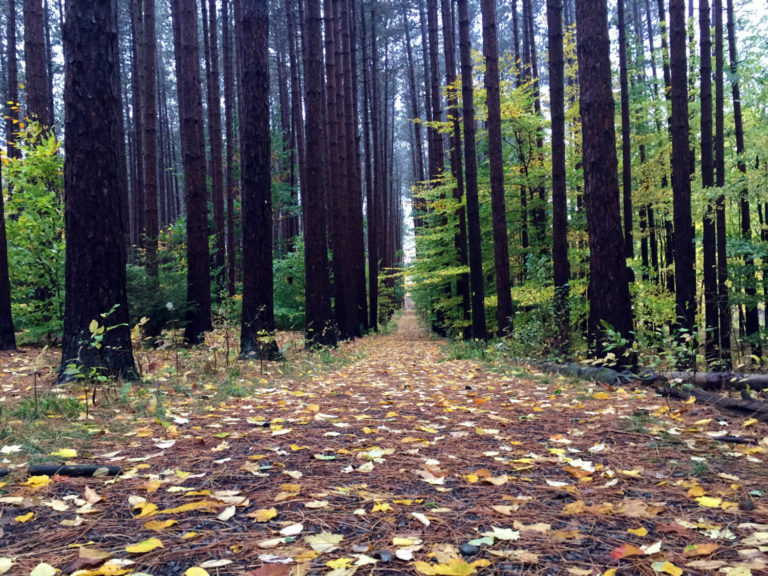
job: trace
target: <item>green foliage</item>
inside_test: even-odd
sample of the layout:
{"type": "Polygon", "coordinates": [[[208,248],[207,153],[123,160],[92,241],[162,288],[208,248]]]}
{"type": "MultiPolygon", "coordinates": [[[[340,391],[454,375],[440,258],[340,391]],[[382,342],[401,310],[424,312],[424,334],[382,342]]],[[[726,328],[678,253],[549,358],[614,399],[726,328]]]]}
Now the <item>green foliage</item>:
{"type": "Polygon", "coordinates": [[[274,310],[277,329],[292,330],[301,330],[304,326],[305,296],[304,251],[303,237],[298,237],[295,242],[293,252],[286,252],[283,257],[277,258],[273,261],[274,279],[274,310]]]}
{"type": "Polygon", "coordinates": [[[48,341],[57,339],[62,329],[64,302],[64,267],[65,251],[63,189],[63,157],[59,152],[59,145],[54,136],[44,134],[36,123],[31,123],[20,134],[19,147],[23,154],[23,159],[3,157],[3,173],[6,190],[6,224],[8,244],[9,272],[12,289],[12,310],[16,328],[21,332],[19,343],[48,341]]]}
{"type": "Polygon", "coordinates": [[[159,336],[164,329],[184,324],[186,309],[186,221],[183,217],[174,224],[160,231],[158,257],[158,278],[149,277],[145,266],[140,262],[136,264],[129,264],[127,268],[127,288],[129,307],[129,321],[131,325],[137,325],[143,317],[148,319],[143,328],[145,335],[152,337],[159,336]]]}

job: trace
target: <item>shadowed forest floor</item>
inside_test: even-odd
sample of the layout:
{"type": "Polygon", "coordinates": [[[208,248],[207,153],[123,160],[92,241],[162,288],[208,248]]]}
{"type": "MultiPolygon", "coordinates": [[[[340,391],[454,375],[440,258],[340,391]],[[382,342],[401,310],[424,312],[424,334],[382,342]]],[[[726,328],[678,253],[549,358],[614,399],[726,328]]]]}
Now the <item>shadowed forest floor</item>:
{"type": "Polygon", "coordinates": [[[341,349],[347,360],[320,372],[295,374],[271,365],[263,376],[256,365],[238,380],[248,380],[243,397],[221,396],[212,385],[199,385],[192,369],[182,376],[188,387],[167,385],[157,376],[158,394],[145,396],[146,407],[102,403],[90,416],[55,426],[61,416],[23,423],[17,407],[29,404],[33,390],[30,372],[15,369],[21,362],[4,355],[0,394],[3,409],[0,454],[12,472],[0,485],[0,573],[94,575],[147,574],[156,576],[350,574],[512,574],[573,575],[729,574],[733,576],[768,573],[768,425],[750,419],[723,415],[704,405],[668,401],[641,387],[608,389],[591,383],[529,373],[515,367],[445,359],[442,342],[425,336],[413,311],[406,310],[393,333],[368,337],[341,349]],[[123,466],[121,477],[70,478],[61,476],[27,478],[26,464],[31,461],[123,466]],[[40,440],[42,425],[55,430],[40,440]]]}

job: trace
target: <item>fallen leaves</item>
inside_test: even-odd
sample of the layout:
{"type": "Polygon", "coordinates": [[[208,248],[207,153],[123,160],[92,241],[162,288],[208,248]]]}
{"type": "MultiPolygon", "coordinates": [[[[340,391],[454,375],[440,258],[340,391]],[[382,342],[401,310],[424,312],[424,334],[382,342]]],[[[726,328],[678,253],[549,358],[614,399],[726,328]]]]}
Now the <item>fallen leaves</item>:
{"type": "Polygon", "coordinates": [[[158,539],[154,537],[143,540],[136,544],[130,545],[125,548],[126,551],[132,554],[144,554],[149,552],[158,548],[163,548],[163,543],[158,539]]]}

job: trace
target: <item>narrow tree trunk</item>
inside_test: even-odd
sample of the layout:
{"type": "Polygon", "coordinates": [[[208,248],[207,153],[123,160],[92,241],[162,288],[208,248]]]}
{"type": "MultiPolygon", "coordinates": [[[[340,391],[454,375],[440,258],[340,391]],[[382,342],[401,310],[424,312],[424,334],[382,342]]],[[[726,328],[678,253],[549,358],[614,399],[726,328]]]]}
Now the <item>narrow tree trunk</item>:
{"type": "Polygon", "coordinates": [[[234,174],[234,159],[235,143],[234,120],[235,115],[234,74],[231,31],[229,14],[230,0],[222,0],[222,41],[224,85],[225,125],[226,150],[225,155],[226,193],[226,217],[227,291],[230,296],[234,296],[236,279],[236,259],[237,247],[235,241],[235,224],[234,203],[236,184],[234,174]]]}
{"type": "Polygon", "coordinates": [[[336,344],[336,331],[333,325],[330,300],[330,290],[325,223],[324,165],[326,157],[323,87],[322,38],[322,19],[319,0],[306,0],[306,22],[304,26],[306,33],[306,110],[307,180],[302,194],[305,225],[305,263],[306,307],[305,338],[310,346],[331,346],[336,344]]]}
{"type": "Polygon", "coordinates": [[[69,0],[64,34],[65,74],[65,93],[67,148],[64,171],[66,197],[65,222],[67,241],[65,271],[66,292],[60,382],[72,378],[71,364],[78,366],[80,374],[103,373],[130,378],[136,377],[128,320],[128,305],[126,291],[126,254],[123,244],[122,195],[126,193],[118,174],[121,102],[119,86],[119,58],[117,50],[117,12],[115,0],[94,3],[89,0],[69,0]],[[101,338],[100,347],[94,345],[93,321],[98,322],[101,338]]]}
{"type": "MultiPolygon", "coordinates": [[[[686,331],[689,338],[695,338],[694,328],[696,319],[696,285],[695,272],[694,233],[691,216],[691,188],[689,176],[689,121],[688,116],[687,81],[686,28],[684,0],[670,0],[670,60],[672,110],[671,121],[672,147],[672,169],[674,237],[675,282],[677,329],[686,331]]],[[[691,364],[695,358],[682,358],[681,364],[691,364]]]]}
{"type": "Polygon", "coordinates": [[[216,269],[216,280],[217,292],[225,287],[225,270],[226,262],[224,181],[222,149],[221,102],[219,63],[218,34],[216,0],[207,0],[209,4],[208,16],[209,22],[208,28],[209,34],[210,65],[207,88],[209,93],[208,104],[208,115],[209,137],[211,160],[211,173],[214,220],[214,265],[216,269]]]}
{"type": "MultiPolygon", "coordinates": [[[[629,259],[634,258],[633,223],[632,192],[632,164],[630,115],[627,54],[626,26],[625,17],[625,0],[618,0],[618,27],[620,82],[622,155],[622,181],[624,230],[625,257],[629,259]]],[[[630,279],[632,276],[631,269],[629,269],[630,279]]]]}
{"type": "Polygon", "coordinates": [[[477,177],[477,163],[475,133],[475,113],[472,69],[473,67],[470,34],[470,23],[468,11],[468,0],[459,0],[458,8],[461,63],[465,158],[467,215],[469,234],[469,254],[472,309],[472,337],[479,339],[485,339],[487,335],[484,302],[484,280],[482,266],[482,243],[480,223],[477,177]]]}
{"type": "Polygon", "coordinates": [[[132,36],[131,50],[132,62],[131,88],[132,108],[132,135],[133,145],[131,151],[133,157],[131,163],[131,211],[133,215],[134,225],[133,235],[136,246],[141,246],[146,230],[145,189],[143,163],[144,158],[143,149],[144,134],[143,125],[143,104],[145,83],[143,62],[144,46],[143,0],[131,0],[129,4],[129,11],[132,36]]]}
{"type": "MultiPolygon", "coordinates": [[[[415,66],[411,42],[409,17],[407,4],[404,0],[402,3],[402,19],[405,32],[407,63],[409,87],[409,95],[410,113],[413,120],[414,134],[414,157],[416,165],[416,181],[423,182],[425,177],[423,151],[422,148],[422,137],[421,122],[417,121],[419,117],[418,97],[415,73],[415,66]]],[[[414,221],[414,226],[417,230],[421,225],[421,219],[417,217],[414,221]]],[[[419,209],[414,205],[415,210],[419,209]]]]}
{"type": "MultiPolygon", "coordinates": [[[[15,350],[16,348],[14,323],[12,319],[11,302],[6,230],[5,226],[4,203],[3,194],[0,192],[0,350],[15,350]]],[[[0,191],[2,183],[0,177],[0,191]]]]}
{"type": "MultiPolygon", "coordinates": [[[[632,314],[623,238],[621,233],[617,167],[614,126],[614,103],[611,88],[610,52],[607,22],[606,0],[576,0],[577,46],[580,81],[580,105],[582,124],[583,160],[590,259],[589,297],[590,305],[588,329],[590,350],[598,358],[605,351],[606,324],[630,342],[632,338],[632,314]]],[[[622,363],[628,360],[622,356],[628,349],[628,344],[612,351],[622,363]]]]}
{"type": "MultiPolygon", "coordinates": [[[[725,197],[721,192],[716,201],[716,217],[718,272],[718,293],[720,336],[720,351],[723,369],[731,369],[731,332],[732,320],[727,283],[728,279],[726,240],[725,197]]],[[[724,64],[723,39],[723,11],[722,0],[714,0],[715,26],[715,159],[716,178],[715,186],[722,190],[725,185],[724,118],[724,64]]]]}
{"type": "MultiPolygon", "coordinates": [[[[726,1],[728,19],[727,26],[731,85],[736,141],[737,165],[740,172],[744,175],[742,180],[746,181],[747,166],[743,156],[745,151],[744,140],[744,131],[741,105],[740,88],[738,72],[738,61],[733,0],[726,1]]],[[[745,292],[747,297],[746,314],[746,337],[753,342],[753,355],[760,357],[762,353],[762,348],[760,340],[759,322],[754,258],[751,251],[745,256],[746,278],[745,292]]],[[[741,232],[742,239],[747,243],[751,242],[751,216],[748,190],[745,186],[740,192],[741,232]]],[[[720,30],[722,33],[722,22],[720,22],[720,30]]]]}
{"type": "Polygon", "coordinates": [[[177,79],[180,114],[180,129],[182,146],[187,222],[187,307],[185,339],[195,345],[203,341],[205,332],[212,329],[211,313],[207,209],[205,148],[203,126],[200,60],[197,19],[197,0],[171,0],[178,19],[176,30],[179,35],[177,61],[177,79]]]}
{"type": "Polygon", "coordinates": [[[46,91],[48,111],[48,116],[53,126],[55,122],[55,110],[53,88],[53,51],[51,35],[52,29],[50,22],[50,16],[48,0],[44,0],[43,5],[45,36],[46,66],[46,91]]]}
{"type": "Polygon", "coordinates": [[[568,353],[570,338],[570,318],[569,295],[570,268],[568,259],[566,167],[565,146],[565,100],[563,26],[562,18],[563,6],[562,0],[547,0],[547,13],[549,44],[549,71],[552,143],[552,188],[553,240],[554,306],[557,335],[556,348],[562,353],[568,353]]]}
{"type": "MultiPolygon", "coordinates": [[[[16,26],[16,3],[12,1],[8,3],[7,26],[7,83],[5,129],[5,134],[7,146],[7,154],[9,158],[21,158],[21,150],[16,146],[20,106],[18,87],[18,62],[16,45],[17,41],[16,26]]],[[[13,192],[9,189],[9,195],[13,192]]]]}
{"type": "Polygon", "coordinates": [[[23,18],[24,22],[24,49],[26,69],[27,106],[28,116],[39,121],[44,127],[49,128],[53,127],[53,119],[50,115],[48,92],[48,83],[46,71],[46,57],[43,7],[42,0],[24,0],[23,18]]]}
{"type": "Polygon", "coordinates": [[[144,39],[142,61],[144,85],[143,90],[143,170],[145,213],[146,224],[143,242],[148,274],[152,277],[156,277],[158,273],[157,253],[158,247],[158,204],[157,181],[157,137],[156,58],[157,44],[155,26],[155,0],[145,0],[143,19],[144,28],[143,35],[144,39]]]}
{"type": "MultiPolygon", "coordinates": [[[[708,0],[700,0],[699,7],[700,40],[701,48],[700,70],[701,133],[700,137],[702,186],[705,190],[705,195],[710,194],[706,189],[714,187],[712,111],[711,33],[710,26],[710,9],[708,0]]],[[[716,365],[719,355],[718,351],[719,341],[719,322],[716,245],[715,215],[712,204],[708,201],[703,223],[703,257],[704,299],[706,330],[705,341],[705,354],[708,366],[716,365]]]]}
{"type": "MultiPolygon", "coordinates": [[[[455,181],[455,186],[453,190],[453,198],[457,201],[458,208],[456,212],[457,228],[454,233],[454,244],[457,262],[461,267],[466,267],[468,263],[467,248],[467,231],[466,216],[463,202],[464,190],[464,178],[461,157],[461,128],[458,107],[458,96],[453,86],[456,79],[455,46],[455,35],[450,0],[441,0],[441,7],[442,15],[446,84],[448,88],[447,97],[447,115],[453,126],[450,137],[450,162],[452,175],[455,181]]],[[[468,322],[471,318],[469,280],[468,274],[459,274],[456,279],[457,296],[461,297],[464,320],[468,322]]],[[[469,335],[468,328],[464,335],[469,335]]]]}
{"type": "Polygon", "coordinates": [[[376,332],[378,328],[378,251],[376,217],[376,206],[380,175],[379,175],[378,110],[378,73],[376,43],[375,11],[371,10],[371,61],[370,68],[367,59],[365,10],[361,8],[361,38],[363,62],[363,87],[365,99],[364,112],[364,134],[366,165],[366,207],[368,255],[369,309],[369,327],[376,332]],[[369,69],[371,78],[372,92],[369,92],[369,69]],[[371,124],[373,134],[371,143],[371,124]]]}
{"type": "MultiPolygon", "coordinates": [[[[486,63],[485,84],[487,98],[488,120],[487,120],[493,230],[495,275],[497,298],[497,309],[496,314],[499,334],[511,333],[513,326],[513,311],[512,307],[506,207],[504,191],[504,170],[502,150],[502,143],[498,39],[496,12],[496,0],[482,0],[483,50],[486,63]]],[[[562,32],[560,30],[561,62],[562,68],[562,32]]]]}

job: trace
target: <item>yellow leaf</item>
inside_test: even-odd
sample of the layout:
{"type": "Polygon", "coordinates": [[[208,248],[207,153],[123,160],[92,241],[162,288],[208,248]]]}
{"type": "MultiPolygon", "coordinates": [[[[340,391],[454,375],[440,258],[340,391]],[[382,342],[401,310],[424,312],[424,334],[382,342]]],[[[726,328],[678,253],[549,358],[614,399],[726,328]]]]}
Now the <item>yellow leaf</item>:
{"type": "Polygon", "coordinates": [[[478,568],[485,567],[490,565],[490,561],[484,559],[476,561],[470,564],[460,558],[449,559],[448,564],[431,564],[426,562],[418,561],[413,564],[417,572],[428,576],[432,575],[451,576],[470,576],[476,573],[478,568]]]}
{"type": "Polygon", "coordinates": [[[221,506],[221,503],[210,500],[203,500],[199,501],[194,501],[175,508],[161,510],[156,512],[158,514],[173,514],[209,508],[215,508],[221,506]]]}
{"type": "Polygon", "coordinates": [[[616,572],[617,569],[613,568],[606,571],[601,575],[604,576],[615,576],[616,572]]]}
{"type": "Polygon", "coordinates": [[[159,532],[173,525],[177,524],[177,520],[169,519],[164,521],[151,521],[144,524],[145,529],[154,531],[159,532]]]}
{"type": "Polygon", "coordinates": [[[675,576],[680,576],[683,574],[683,570],[670,562],[666,562],[660,563],[654,563],[653,566],[654,570],[675,576]],[[658,564],[662,564],[659,567],[658,564]]]}
{"type": "Polygon", "coordinates": [[[386,512],[391,511],[393,510],[389,503],[385,502],[376,502],[372,508],[372,512],[386,512]]]}
{"type": "Polygon", "coordinates": [[[394,546],[402,547],[407,546],[411,546],[415,544],[415,540],[410,538],[398,537],[393,537],[392,541],[394,546]]]}
{"type": "Polygon", "coordinates": [[[754,418],[750,418],[743,423],[743,427],[748,427],[753,425],[757,423],[759,421],[758,420],[754,418]]]}
{"type": "Polygon", "coordinates": [[[722,499],[713,497],[703,496],[696,498],[697,503],[703,507],[718,508],[722,505],[722,499]]]}
{"type": "Polygon", "coordinates": [[[14,520],[19,523],[26,523],[30,521],[34,518],[34,512],[30,512],[30,513],[24,515],[20,515],[15,517],[14,520]]]}
{"type": "Polygon", "coordinates": [[[256,522],[264,523],[276,517],[277,516],[277,512],[275,508],[268,509],[260,509],[247,515],[254,518],[256,522]]]}
{"type": "Polygon", "coordinates": [[[66,448],[53,452],[49,455],[65,459],[70,459],[77,458],[78,454],[77,450],[73,449],[66,448]]]}
{"type": "Polygon", "coordinates": [[[703,487],[699,485],[695,485],[689,489],[687,493],[689,497],[693,498],[697,498],[705,495],[706,491],[703,487]]]}
{"type": "Polygon", "coordinates": [[[476,483],[479,481],[479,477],[477,475],[473,474],[469,474],[462,477],[468,482],[471,483],[476,483]]]}
{"type": "Polygon", "coordinates": [[[209,576],[209,574],[205,569],[198,567],[192,567],[185,571],[184,575],[187,576],[209,576]]]}
{"type": "Polygon", "coordinates": [[[134,510],[140,510],[139,514],[134,517],[138,518],[142,518],[155,515],[159,507],[155,504],[147,502],[142,502],[133,507],[134,510]]]}
{"type": "Polygon", "coordinates": [[[159,539],[152,537],[136,544],[127,546],[125,549],[128,552],[134,554],[143,554],[151,551],[157,548],[163,547],[162,543],[159,539]]]}
{"type": "Polygon", "coordinates": [[[181,537],[181,539],[191,539],[200,536],[201,534],[197,532],[192,531],[190,532],[184,533],[181,537]]]}
{"type": "Polygon", "coordinates": [[[611,398],[611,394],[604,392],[600,392],[593,394],[593,399],[603,400],[607,400],[611,398]]]}
{"type": "Polygon", "coordinates": [[[51,478],[46,475],[41,475],[39,476],[32,476],[27,480],[26,485],[30,486],[34,490],[47,486],[51,483],[51,478]]]}
{"type": "Polygon", "coordinates": [[[291,444],[289,448],[293,451],[299,451],[308,449],[308,447],[295,444],[291,444]]]}
{"type": "Polygon", "coordinates": [[[350,565],[354,560],[354,558],[340,558],[326,562],[326,565],[333,569],[337,569],[344,568],[350,565]]]}
{"type": "Polygon", "coordinates": [[[628,533],[639,536],[645,536],[649,533],[648,532],[646,528],[641,526],[640,528],[634,529],[631,528],[627,530],[628,533]]]}

